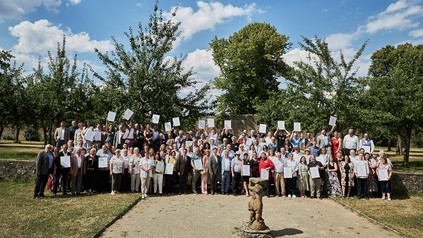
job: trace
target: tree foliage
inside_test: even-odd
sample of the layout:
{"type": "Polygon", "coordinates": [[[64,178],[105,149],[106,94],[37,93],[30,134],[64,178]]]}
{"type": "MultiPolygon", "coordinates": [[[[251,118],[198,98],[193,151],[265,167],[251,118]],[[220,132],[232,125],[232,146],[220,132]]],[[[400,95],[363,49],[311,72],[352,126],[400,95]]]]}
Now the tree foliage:
{"type": "Polygon", "coordinates": [[[251,23],[232,35],[227,39],[216,37],[210,44],[214,61],[220,68],[221,72],[220,76],[214,79],[214,85],[217,89],[221,89],[224,93],[217,97],[217,111],[226,114],[248,114],[255,113],[254,102],[267,100],[270,92],[279,92],[277,79],[287,75],[290,69],[288,65],[284,62],[282,57],[291,44],[288,41],[288,37],[277,32],[276,28],[267,23],[251,23]]]}
{"type": "MultiPolygon", "coordinates": [[[[149,22],[145,27],[139,22],[137,33],[131,28],[125,34],[128,39],[128,45],[119,42],[113,37],[114,49],[111,53],[102,53],[96,49],[97,55],[107,68],[106,77],[96,72],[95,76],[104,82],[105,86],[100,93],[100,97],[109,100],[121,100],[111,104],[114,108],[122,110],[130,108],[135,112],[133,117],[136,121],[149,122],[152,114],[160,114],[162,119],[169,120],[173,117],[184,116],[184,122],[193,122],[209,106],[204,99],[208,88],[208,84],[203,89],[187,92],[182,90],[195,86],[197,82],[193,79],[191,70],[184,71],[182,65],[183,57],[171,57],[167,54],[172,50],[173,43],[180,34],[179,27],[181,23],[176,23],[171,19],[165,20],[156,3],[153,13],[150,17],[149,22]]],[[[175,9],[173,16],[177,15],[175,9]]]]}

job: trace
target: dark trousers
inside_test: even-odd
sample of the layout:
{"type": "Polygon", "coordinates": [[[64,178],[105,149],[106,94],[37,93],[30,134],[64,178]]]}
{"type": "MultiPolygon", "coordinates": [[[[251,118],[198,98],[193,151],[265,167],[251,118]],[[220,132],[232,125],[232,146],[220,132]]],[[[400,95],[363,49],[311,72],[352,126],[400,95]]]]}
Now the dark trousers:
{"type": "Polygon", "coordinates": [[[34,191],[34,198],[39,197],[43,197],[44,195],[44,191],[46,184],[48,180],[48,176],[50,175],[46,174],[48,175],[37,175],[34,191]]]}
{"type": "Polygon", "coordinates": [[[238,187],[240,180],[240,173],[236,172],[234,172],[234,176],[232,178],[232,191],[234,195],[238,194],[238,187]]]}
{"type": "Polygon", "coordinates": [[[111,187],[109,182],[110,174],[110,170],[98,170],[98,179],[97,183],[98,187],[98,192],[107,192],[109,191],[111,187]]]}
{"type": "Polygon", "coordinates": [[[266,180],[265,184],[266,188],[266,196],[270,197],[271,183],[270,179],[266,180]]]}
{"type": "Polygon", "coordinates": [[[287,186],[287,194],[290,195],[295,195],[296,181],[296,177],[292,177],[294,178],[288,178],[284,179],[286,180],[285,182],[287,186]]]}
{"type": "Polygon", "coordinates": [[[58,140],[56,143],[56,147],[60,148],[59,149],[66,143],[65,140],[58,140]]]}
{"type": "Polygon", "coordinates": [[[228,193],[230,183],[231,179],[231,172],[229,171],[224,171],[224,173],[222,175],[221,185],[221,189],[222,193],[228,193]]]}
{"type": "Polygon", "coordinates": [[[357,178],[357,197],[362,198],[367,198],[367,179],[365,178],[357,178]]]}
{"type": "Polygon", "coordinates": [[[62,178],[61,183],[62,190],[62,194],[66,194],[67,185],[68,177],[68,170],[60,169],[56,169],[54,184],[54,186],[53,193],[56,194],[59,184],[60,178],[62,178]]]}
{"type": "MultiPolygon", "coordinates": [[[[170,175],[166,174],[165,177],[165,184],[166,192],[167,194],[171,194],[173,193],[174,185],[174,175],[170,175]]],[[[186,187],[186,184],[185,185],[186,187]]]]}
{"type": "Polygon", "coordinates": [[[130,191],[130,186],[131,180],[130,176],[129,169],[125,169],[123,176],[122,174],[121,190],[124,191],[130,191]]]}
{"type": "Polygon", "coordinates": [[[214,174],[210,173],[210,182],[211,180],[210,189],[212,190],[210,190],[212,193],[215,192],[213,193],[217,192],[217,179],[219,174],[218,173],[214,174]]]}
{"type": "MultiPolygon", "coordinates": [[[[179,187],[180,193],[186,193],[187,191],[188,173],[184,173],[179,176],[179,187]]],[[[165,177],[166,180],[166,178],[169,175],[165,175],[165,177]]],[[[164,181],[166,182],[164,183],[167,183],[167,180],[164,181]]]]}
{"type": "Polygon", "coordinates": [[[388,181],[379,181],[382,194],[383,193],[391,193],[391,191],[390,182],[388,181]]]}
{"type": "Polygon", "coordinates": [[[92,190],[97,190],[97,171],[94,169],[90,169],[92,168],[88,169],[87,168],[85,179],[85,187],[87,191],[89,188],[92,192],[92,190]]]}

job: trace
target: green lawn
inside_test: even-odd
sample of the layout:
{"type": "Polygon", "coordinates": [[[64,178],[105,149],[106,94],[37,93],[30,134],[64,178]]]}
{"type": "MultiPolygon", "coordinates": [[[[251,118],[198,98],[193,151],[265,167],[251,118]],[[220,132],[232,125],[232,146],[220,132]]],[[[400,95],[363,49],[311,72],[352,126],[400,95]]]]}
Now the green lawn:
{"type": "Polygon", "coordinates": [[[7,182],[1,181],[0,186],[0,237],[91,237],[94,235],[117,216],[122,214],[132,203],[138,199],[139,194],[119,194],[115,196],[108,194],[102,194],[90,196],[86,195],[82,195],[77,197],[64,197],[60,196],[54,197],[50,196],[49,192],[46,193],[46,198],[39,200],[32,199],[34,182],[7,182]]]}
{"type": "Polygon", "coordinates": [[[382,200],[377,198],[366,200],[362,200],[355,198],[335,198],[336,201],[346,205],[354,210],[371,218],[386,226],[390,227],[399,232],[406,237],[420,237],[423,233],[423,193],[411,193],[407,196],[397,195],[393,194],[393,201],[382,200]]]}

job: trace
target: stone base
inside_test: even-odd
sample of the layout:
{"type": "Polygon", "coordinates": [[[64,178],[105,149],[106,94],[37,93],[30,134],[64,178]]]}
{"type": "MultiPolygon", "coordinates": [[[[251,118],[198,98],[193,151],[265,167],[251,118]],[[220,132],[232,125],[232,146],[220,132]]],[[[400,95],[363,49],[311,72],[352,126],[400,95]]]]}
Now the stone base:
{"type": "Polygon", "coordinates": [[[239,229],[240,233],[240,237],[245,238],[272,238],[271,230],[270,229],[260,230],[255,230],[251,229],[248,225],[248,223],[246,223],[239,229]]]}

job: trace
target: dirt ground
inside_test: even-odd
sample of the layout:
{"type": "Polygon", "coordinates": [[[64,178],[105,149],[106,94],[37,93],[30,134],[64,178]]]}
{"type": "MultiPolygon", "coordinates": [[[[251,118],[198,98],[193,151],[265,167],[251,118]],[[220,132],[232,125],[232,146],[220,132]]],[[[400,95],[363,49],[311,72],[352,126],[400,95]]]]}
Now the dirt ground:
{"type": "MultiPolygon", "coordinates": [[[[150,197],[141,201],[123,217],[103,233],[103,237],[216,237],[238,237],[238,228],[248,220],[247,202],[251,199],[244,196],[220,195],[189,195],[179,195],[167,197],[150,197]]],[[[315,199],[267,197],[263,199],[264,206],[263,218],[271,230],[274,237],[340,237],[401,237],[395,233],[389,231],[378,225],[374,224],[329,199],[319,200],[315,199]]]]}

